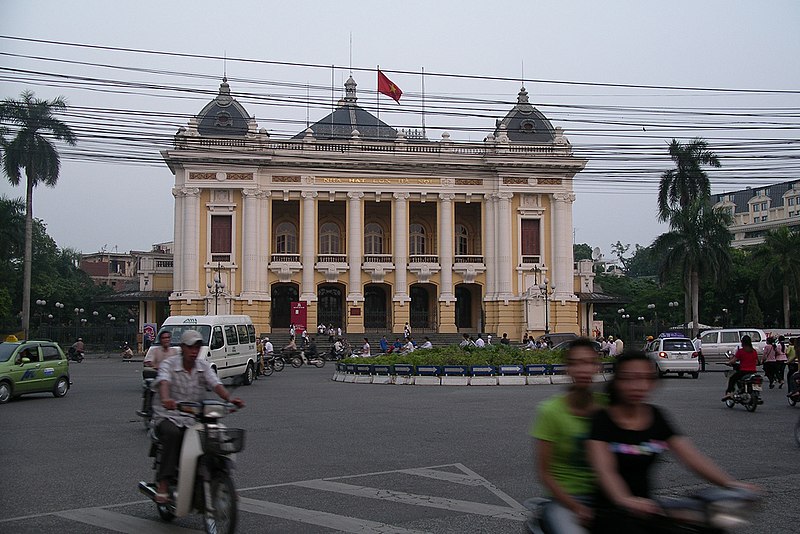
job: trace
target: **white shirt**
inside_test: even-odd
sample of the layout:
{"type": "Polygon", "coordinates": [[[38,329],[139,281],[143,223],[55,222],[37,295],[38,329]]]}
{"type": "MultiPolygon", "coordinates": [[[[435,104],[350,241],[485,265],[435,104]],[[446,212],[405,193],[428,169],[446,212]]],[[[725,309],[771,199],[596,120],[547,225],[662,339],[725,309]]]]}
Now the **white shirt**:
{"type": "Polygon", "coordinates": [[[429,349],[433,348],[433,346],[431,342],[429,341],[425,341],[421,346],[420,348],[425,349],[429,349]]]}
{"type": "Polygon", "coordinates": [[[608,347],[609,356],[615,356],[617,352],[616,351],[616,344],[614,343],[609,342],[607,343],[608,347]]]}
{"type": "Polygon", "coordinates": [[[479,348],[483,348],[485,345],[485,343],[483,339],[481,338],[477,338],[475,341],[475,346],[479,348]]]}
{"type": "Polygon", "coordinates": [[[366,357],[370,357],[371,355],[371,351],[370,353],[371,348],[369,344],[370,343],[365,342],[362,348],[361,356],[366,357]]]}
{"type": "Polygon", "coordinates": [[[413,352],[415,349],[413,342],[409,341],[403,347],[404,352],[413,352]]]}
{"type": "Polygon", "coordinates": [[[221,383],[217,375],[205,359],[197,358],[191,373],[186,371],[183,367],[183,358],[180,354],[168,358],[161,363],[158,374],[153,387],[160,399],[153,401],[154,420],[157,425],[162,419],[168,419],[181,428],[194,424],[194,417],[175,410],[166,410],[161,403],[159,384],[168,381],[170,398],[178,402],[183,401],[200,401],[206,398],[206,389],[212,390],[221,383]]]}
{"type": "Polygon", "coordinates": [[[263,346],[265,354],[269,354],[274,352],[274,347],[271,341],[266,341],[263,346]]]}
{"type": "Polygon", "coordinates": [[[702,342],[700,338],[697,338],[693,340],[693,344],[695,349],[695,351],[701,351],[702,347],[702,342]]]}
{"type": "Polygon", "coordinates": [[[617,339],[615,342],[615,352],[616,354],[620,354],[623,352],[624,348],[624,343],[621,339],[617,339]]]}

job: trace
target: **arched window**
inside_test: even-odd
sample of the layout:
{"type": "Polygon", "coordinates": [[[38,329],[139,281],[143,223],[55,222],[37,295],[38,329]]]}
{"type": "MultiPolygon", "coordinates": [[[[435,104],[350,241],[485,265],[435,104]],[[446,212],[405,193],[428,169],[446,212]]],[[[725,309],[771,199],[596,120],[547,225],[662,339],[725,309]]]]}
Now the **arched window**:
{"type": "Polygon", "coordinates": [[[414,223],[409,226],[409,237],[410,235],[409,249],[410,255],[424,255],[426,252],[426,239],[425,228],[420,224],[414,223]]]}
{"type": "Polygon", "coordinates": [[[319,254],[340,254],[340,230],[338,225],[331,222],[323,224],[320,229],[319,240],[319,254]]]}
{"type": "Polygon", "coordinates": [[[456,248],[456,255],[459,256],[469,255],[469,248],[468,244],[469,240],[469,234],[468,230],[466,226],[462,224],[458,224],[455,226],[456,248]]]}
{"type": "Polygon", "coordinates": [[[283,222],[278,224],[275,231],[276,236],[275,251],[279,254],[297,254],[297,233],[296,226],[290,222],[283,222]]]}
{"type": "Polygon", "coordinates": [[[375,255],[384,253],[383,246],[383,229],[378,223],[369,223],[365,226],[364,239],[364,253],[367,255],[375,255]]]}

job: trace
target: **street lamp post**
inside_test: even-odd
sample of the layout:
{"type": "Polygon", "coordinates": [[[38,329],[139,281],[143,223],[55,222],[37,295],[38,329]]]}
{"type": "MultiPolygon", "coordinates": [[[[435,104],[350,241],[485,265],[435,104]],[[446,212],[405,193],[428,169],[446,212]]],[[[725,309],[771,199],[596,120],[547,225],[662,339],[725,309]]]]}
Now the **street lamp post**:
{"type": "Polygon", "coordinates": [[[675,309],[677,310],[680,305],[677,301],[670,301],[669,303],[668,301],[668,306],[670,309],[670,319],[671,321],[672,310],[675,309]]]}
{"type": "Polygon", "coordinates": [[[655,330],[654,335],[658,335],[660,328],[658,317],[658,313],[656,305],[653,303],[647,305],[647,309],[652,311],[654,314],[655,330]]]}
{"type": "Polygon", "coordinates": [[[740,307],[741,317],[741,321],[740,325],[744,327],[744,305],[745,301],[743,297],[740,296],[738,300],[740,307]]]}
{"type": "Polygon", "coordinates": [[[219,295],[223,292],[225,287],[225,283],[221,279],[220,273],[221,269],[221,263],[218,262],[216,273],[213,280],[213,284],[210,282],[206,284],[210,292],[213,288],[212,294],[214,295],[214,315],[218,315],[218,301],[219,295]]]}
{"type": "Polygon", "coordinates": [[[723,317],[723,328],[727,328],[728,318],[728,311],[730,311],[726,308],[724,308],[722,309],[723,317]]]}
{"type": "Polygon", "coordinates": [[[554,292],[556,286],[550,282],[548,278],[544,277],[542,282],[538,286],[541,293],[545,299],[545,335],[549,335],[550,331],[549,326],[549,298],[551,293],[554,292]]]}
{"type": "MultiPolygon", "coordinates": [[[[38,299],[35,302],[36,305],[39,306],[39,313],[38,311],[39,318],[39,330],[40,332],[41,328],[43,320],[43,310],[44,306],[48,303],[44,300],[38,299]]],[[[37,335],[41,337],[41,333],[37,331],[37,335]]]]}
{"type": "Polygon", "coordinates": [[[73,310],[76,316],[75,323],[75,327],[76,329],[75,334],[76,340],[79,336],[80,314],[86,311],[82,308],[77,307],[73,310]]]}

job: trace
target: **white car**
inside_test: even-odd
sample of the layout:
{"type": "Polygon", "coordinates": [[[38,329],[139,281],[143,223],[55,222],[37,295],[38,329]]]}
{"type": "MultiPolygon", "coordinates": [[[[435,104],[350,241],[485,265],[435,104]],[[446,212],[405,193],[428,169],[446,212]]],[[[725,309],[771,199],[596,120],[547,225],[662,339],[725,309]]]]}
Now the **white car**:
{"type": "Polygon", "coordinates": [[[659,372],[659,376],[663,376],[667,373],[676,373],[681,376],[688,372],[695,379],[699,377],[700,364],[698,355],[691,340],[685,337],[665,337],[663,338],[658,338],[649,343],[646,348],[647,355],[657,363],[659,372]]]}

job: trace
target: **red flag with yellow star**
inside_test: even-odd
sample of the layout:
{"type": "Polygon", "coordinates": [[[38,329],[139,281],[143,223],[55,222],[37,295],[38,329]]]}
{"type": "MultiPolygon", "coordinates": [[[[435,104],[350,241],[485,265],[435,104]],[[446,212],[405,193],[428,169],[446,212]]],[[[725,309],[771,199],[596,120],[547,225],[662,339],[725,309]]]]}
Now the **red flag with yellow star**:
{"type": "Polygon", "coordinates": [[[378,69],[377,73],[378,77],[378,82],[377,86],[379,92],[394,99],[398,103],[403,93],[397,85],[396,85],[378,69]]]}

